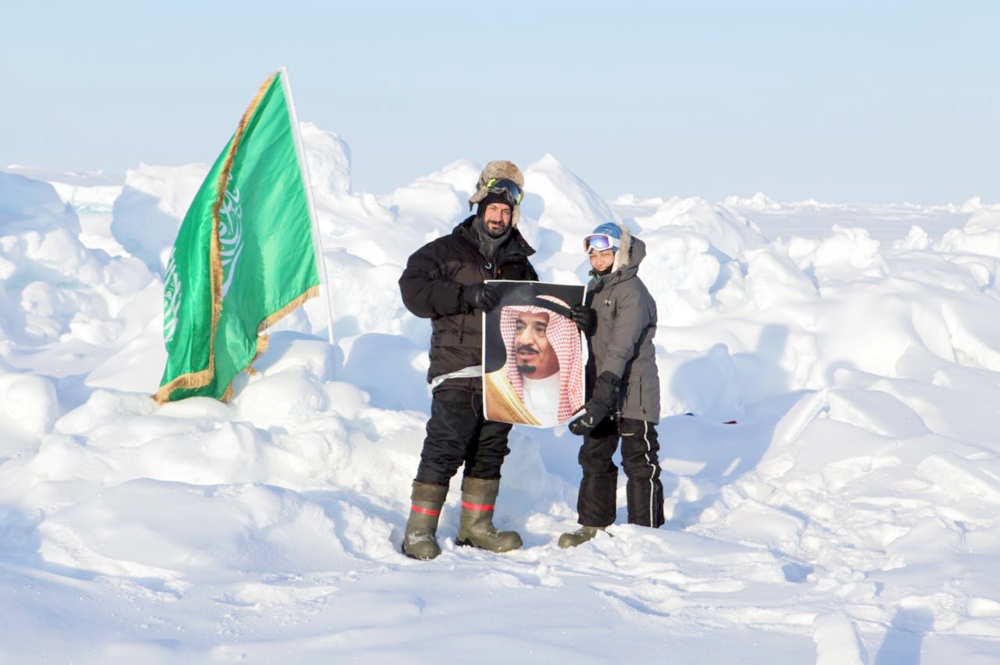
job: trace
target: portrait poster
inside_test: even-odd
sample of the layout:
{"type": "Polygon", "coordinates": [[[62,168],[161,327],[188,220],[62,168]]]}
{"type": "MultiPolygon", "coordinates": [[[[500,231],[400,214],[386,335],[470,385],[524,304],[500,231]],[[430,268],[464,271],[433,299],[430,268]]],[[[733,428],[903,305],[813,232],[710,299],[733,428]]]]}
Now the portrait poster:
{"type": "Polygon", "coordinates": [[[568,422],[584,405],[585,358],[583,335],[571,318],[571,307],[584,303],[585,287],[521,281],[492,280],[487,282],[500,290],[501,298],[497,306],[483,316],[484,412],[487,420],[542,427],[550,427],[568,422]]]}

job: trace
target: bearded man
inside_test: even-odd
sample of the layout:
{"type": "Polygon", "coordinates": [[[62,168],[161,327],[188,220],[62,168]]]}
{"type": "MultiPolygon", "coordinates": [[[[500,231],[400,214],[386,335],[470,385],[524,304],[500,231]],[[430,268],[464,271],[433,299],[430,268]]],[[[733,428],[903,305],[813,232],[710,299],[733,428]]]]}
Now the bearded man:
{"type": "Polygon", "coordinates": [[[522,540],[515,531],[498,532],[492,522],[502,463],[509,450],[507,443],[510,424],[484,420],[482,388],[482,314],[497,306],[500,296],[496,287],[485,284],[485,280],[537,280],[537,274],[527,258],[535,252],[516,229],[522,197],[523,175],[510,161],[491,161],[481,173],[469,206],[477,205],[476,213],[463,221],[450,234],[434,240],[417,250],[409,259],[399,282],[403,303],[416,316],[431,319],[432,327],[428,379],[433,391],[431,414],[411,495],[411,508],[401,549],[413,559],[433,559],[442,552],[435,536],[451,478],[463,464],[462,509],[457,543],[499,552],[521,548],[522,540]]]}

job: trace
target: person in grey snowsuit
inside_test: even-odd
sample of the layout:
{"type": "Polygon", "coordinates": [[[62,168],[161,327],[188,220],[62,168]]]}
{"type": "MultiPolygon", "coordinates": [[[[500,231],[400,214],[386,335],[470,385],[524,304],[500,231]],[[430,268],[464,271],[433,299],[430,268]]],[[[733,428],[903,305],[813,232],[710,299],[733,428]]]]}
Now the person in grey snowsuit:
{"type": "Polygon", "coordinates": [[[659,447],[656,430],[660,412],[659,383],[653,340],[657,324],[656,303],[637,273],[646,252],[644,242],[631,236],[627,227],[605,222],[584,240],[592,268],[586,305],[574,308],[574,319],[587,336],[590,353],[587,370],[588,399],[582,415],[569,423],[569,430],[585,438],[578,455],[583,472],[578,498],[579,529],[562,535],[558,541],[561,548],[573,547],[589,540],[616,520],[617,467],[612,460],[620,439],[622,447],[622,464],[627,476],[626,494],[629,523],[656,528],[663,524],[663,495],[658,457],[659,447]]]}

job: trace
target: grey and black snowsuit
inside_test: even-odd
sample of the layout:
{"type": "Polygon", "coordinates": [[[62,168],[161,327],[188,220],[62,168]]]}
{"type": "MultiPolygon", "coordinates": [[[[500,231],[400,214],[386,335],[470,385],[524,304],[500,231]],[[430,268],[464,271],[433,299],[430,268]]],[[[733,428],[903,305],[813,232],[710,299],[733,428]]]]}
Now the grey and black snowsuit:
{"type": "Polygon", "coordinates": [[[663,495],[658,458],[659,447],[655,425],[659,420],[660,404],[658,375],[653,340],[657,324],[656,302],[637,275],[639,266],[646,254],[644,242],[630,236],[627,228],[622,227],[622,237],[612,272],[606,275],[594,275],[588,286],[588,304],[596,311],[596,328],[588,340],[590,355],[588,362],[588,390],[597,378],[607,371],[620,378],[618,401],[612,408],[612,413],[585,437],[578,457],[584,472],[578,498],[579,523],[585,526],[605,527],[615,522],[618,467],[611,461],[620,439],[622,443],[622,464],[628,477],[626,489],[629,523],[657,527],[663,524],[663,495]]]}
{"type": "MultiPolygon", "coordinates": [[[[534,252],[515,227],[490,261],[482,252],[473,214],[457,226],[452,233],[432,241],[411,255],[399,281],[403,304],[416,316],[431,319],[432,327],[428,381],[438,377],[482,362],[482,318],[480,310],[471,310],[462,300],[462,288],[483,283],[486,279],[537,280],[537,274],[527,258],[534,252]]],[[[506,440],[512,425],[483,420],[481,378],[448,379],[434,390],[431,413],[415,481],[446,486],[464,462],[464,476],[488,479],[499,478],[503,459],[509,451],[506,440]]]]}

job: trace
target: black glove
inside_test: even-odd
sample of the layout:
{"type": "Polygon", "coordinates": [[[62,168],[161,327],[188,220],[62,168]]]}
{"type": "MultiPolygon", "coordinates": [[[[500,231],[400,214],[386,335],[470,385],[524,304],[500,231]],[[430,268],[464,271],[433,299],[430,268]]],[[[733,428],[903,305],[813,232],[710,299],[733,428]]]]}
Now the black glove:
{"type": "Polygon", "coordinates": [[[604,372],[597,380],[591,397],[584,406],[585,413],[569,423],[568,427],[573,434],[580,435],[588,434],[611,413],[612,408],[616,402],[620,381],[619,377],[610,372],[604,372]]]}
{"type": "Polygon", "coordinates": [[[597,319],[596,311],[592,308],[581,304],[573,307],[571,311],[571,317],[579,330],[589,337],[593,335],[596,329],[597,319]]]}
{"type": "Polygon", "coordinates": [[[477,284],[463,287],[461,295],[462,302],[470,309],[478,309],[484,312],[490,312],[499,303],[500,297],[500,292],[496,287],[486,284],[477,284]]]}

